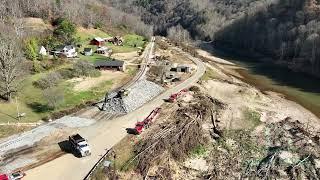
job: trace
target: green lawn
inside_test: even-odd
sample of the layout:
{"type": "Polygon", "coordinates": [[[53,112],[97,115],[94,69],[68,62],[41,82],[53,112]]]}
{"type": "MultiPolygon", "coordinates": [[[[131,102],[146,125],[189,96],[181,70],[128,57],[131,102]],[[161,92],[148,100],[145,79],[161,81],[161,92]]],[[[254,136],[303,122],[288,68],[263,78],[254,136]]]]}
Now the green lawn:
{"type": "Polygon", "coordinates": [[[98,54],[92,54],[94,55],[90,56],[79,55],[80,59],[83,60],[89,61],[93,63],[96,61],[103,60],[108,60],[108,57],[103,56],[98,54]]]}
{"type": "Polygon", "coordinates": [[[98,100],[102,98],[111,87],[113,83],[111,82],[113,81],[105,81],[98,86],[94,88],[89,91],[86,91],[76,92],[72,90],[73,86],[72,84],[66,82],[61,84],[60,87],[64,89],[65,94],[65,98],[64,102],[59,109],[61,110],[73,107],[74,106],[90,100],[98,100]]]}
{"type": "MultiPolygon", "coordinates": [[[[47,73],[41,73],[26,78],[21,82],[20,89],[17,100],[18,104],[18,108],[20,113],[26,113],[25,117],[21,119],[21,122],[36,122],[47,116],[53,112],[71,108],[77,105],[90,100],[98,100],[110,89],[112,85],[112,81],[107,81],[100,84],[96,87],[88,91],[77,92],[73,91],[73,84],[69,83],[65,81],[60,83],[58,86],[58,88],[62,89],[64,93],[64,102],[55,110],[50,109],[47,105],[47,103],[44,98],[42,90],[38,88],[34,87],[32,83],[37,79],[46,74],[47,73]]],[[[13,122],[18,122],[17,118],[17,104],[14,98],[11,103],[0,103],[0,123],[13,122]]]]}
{"type": "Polygon", "coordinates": [[[110,37],[112,36],[103,31],[98,29],[92,29],[88,30],[84,29],[82,30],[78,29],[77,31],[77,35],[75,36],[79,37],[80,41],[80,43],[89,42],[94,38],[97,37],[105,38],[110,37]]]}
{"type": "Polygon", "coordinates": [[[123,37],[124,39],[124,46],[135,47],[143,47],[145,44],[145,38],[141,36],[134,34],[128,34],[123,37]]]}
{"type": "MultiPolygon", "coordinates": [[[[113,53],[124,53],[128,52],[137,51],[139,46],[140,47],[144,47],[146,43],[145,38],[141,36],[134,34],[128,34],[123,37],[124,41],[124,42],[123,46],[116,46],[111,43],[106,43],[105,45],[113,50],[113,53]]],[[[107,38],[113,36],[101,30],[97,29],[91,29],[89,30],[78,30],[77,35],[76,35],[79,39],[82,46],[79,50],[79,52],[83,51],[84,48],[91,48],[95,51],[97,47],[89,44],[91,40],[95,37],[107,38]]]]}

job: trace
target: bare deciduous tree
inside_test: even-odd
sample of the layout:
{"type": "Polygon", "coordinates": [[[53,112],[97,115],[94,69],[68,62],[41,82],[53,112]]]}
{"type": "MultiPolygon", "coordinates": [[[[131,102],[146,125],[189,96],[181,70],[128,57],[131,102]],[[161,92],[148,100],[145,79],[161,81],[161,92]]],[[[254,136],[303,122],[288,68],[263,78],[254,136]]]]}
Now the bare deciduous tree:
{"type": "Polygon", "coordinates": [[[48,88],[43,91],[43,95],[47,102],[49,107],[55,109],[64,102],[64,95],[63,91],[57,88],[48,88]]]}
{"type": "Polygon", "coordinates": [[[4,35],[0,34],[0,80],[1,78],[0,85],[0,97],[4,99],[5,100],[10,101],[13,93],[16,92],[16,82],[21,70],[20,66],[22,61],[22,56],[20,47],[16,44],[18,44],[16,37],[8,34],[4,35]]]}

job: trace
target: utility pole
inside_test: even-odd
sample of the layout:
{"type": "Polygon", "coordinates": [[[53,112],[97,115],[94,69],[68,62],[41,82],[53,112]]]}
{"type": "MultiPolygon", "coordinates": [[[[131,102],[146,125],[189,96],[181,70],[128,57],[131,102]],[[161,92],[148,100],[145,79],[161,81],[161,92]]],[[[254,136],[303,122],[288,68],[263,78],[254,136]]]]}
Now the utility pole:
{"type": "Polygon", "coordinates": [[[20,114],[19,110],[18,99],[16,95],[15,101],[16,99],[16,103],[17,115],[19,122],[20,120],[20,114]]]}

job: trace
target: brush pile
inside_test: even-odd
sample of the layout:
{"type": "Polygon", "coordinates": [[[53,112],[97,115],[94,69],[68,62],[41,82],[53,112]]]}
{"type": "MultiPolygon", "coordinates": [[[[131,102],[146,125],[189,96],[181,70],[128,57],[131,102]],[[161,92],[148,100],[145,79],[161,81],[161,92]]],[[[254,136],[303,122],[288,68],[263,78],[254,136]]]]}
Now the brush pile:
{"type": "Polygon", "coordinates": [[[201,144],[205,144],[210,137],[204,135],[205,133],[202,127],[205,121],[209,121],[212,116],[212,109],[215,105],[213,99],[199,94],[195,95],[195,101],[184,107],[181,107],[164,122],[159,125],[158,130],[153,131],[139,144],[137,146],[135,151],[137,155],[134,159],[137,163],[137,168],[144,177],[149,176],[155,177],[161,179],[172,179],[172,171],[170,167],[170,159],[180,161],[186,158],[191,150],[201,144]],[[156,165],[158,167],[155,172],[149,172],[150,168],[156,165]]]}
{"type": "Polygon", "coordinates": [[[295,121],[290,118],[288,118],[278,123],[274,123],[267,126],[266,133],[266,138],[265,142],[268,147],[268,154],[260,163],[253,175],[261,178],[266,177],[273,179],[283,178],[290,179],[318,179],[320,176],[320,132],[316,131],[307,125],[303,124],[298,121],[295,121]]]}
{"type": "Polygon", "coordinates": [[[223,138],[219,140],[214,149],[211,153],[208,161],[211,162],[209,173],[204,177],[207,179],[290,179],[319,179],[320,175],[320,133],[314,130],[310,127],[297,121],[295,121],[290,118],[287,118],[282,121],[266,125],[263,133],[261,133],[257,136],[253,136],[249,130],[228,131],[223,138]]]}

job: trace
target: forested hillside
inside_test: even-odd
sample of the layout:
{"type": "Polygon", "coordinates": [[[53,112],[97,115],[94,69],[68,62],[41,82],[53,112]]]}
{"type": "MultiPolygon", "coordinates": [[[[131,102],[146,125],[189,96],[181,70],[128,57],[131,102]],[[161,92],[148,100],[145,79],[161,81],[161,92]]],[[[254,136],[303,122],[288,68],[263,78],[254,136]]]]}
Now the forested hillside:
{"type": "Polygon", "coordinates": [[[198,38],[204,40],[213,40],[217,43],[237,48],[243,49],[249,52],[258,52],[273,58],[273,60],[285,64],[294,69],[314,74],[320,77],[320,39],[319,35],[320,31],[320,2],[317,0],[219,0],[177,0],[173,1],[169,0],[160,1],[156,0],[133,0],[120,3],[116,0],[113,0],[113,6],[119,7],[124,11],[140,15],[144,22],[154,25],[155,32],[159,34],[171,36],[177,40],[185,40],[187,36],[184,29],[188,30],[193,38],[198,38]],[[131,8],[134,4],[137,8],[131,8]]]}
{"type": "Polygon", "coordinates": [[[13,25],[17,26],[23,17],[32,17],[41,18],[48,22],[53,22],[58,18],[65,18],[78,25],[86,27],[92,27],[111,26],[115,27],[119,26],[123,26],[132,30],[139,34],[152,35],[152,29],[140,20],[140,17],[125,13],[112,7],[104,0],[33,0],[19,1],[21,0],[2,0],[0,7],[0,21],[13,25]]]}

